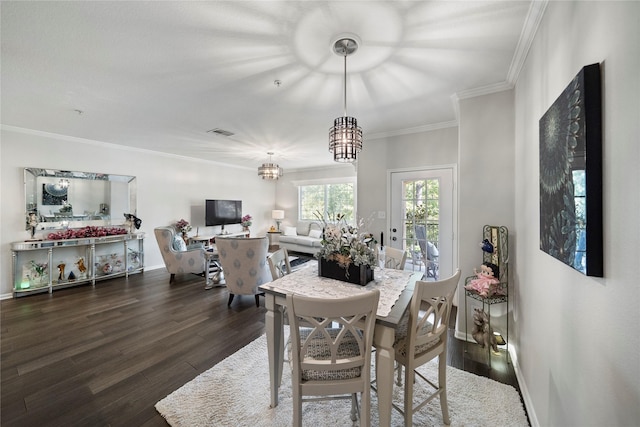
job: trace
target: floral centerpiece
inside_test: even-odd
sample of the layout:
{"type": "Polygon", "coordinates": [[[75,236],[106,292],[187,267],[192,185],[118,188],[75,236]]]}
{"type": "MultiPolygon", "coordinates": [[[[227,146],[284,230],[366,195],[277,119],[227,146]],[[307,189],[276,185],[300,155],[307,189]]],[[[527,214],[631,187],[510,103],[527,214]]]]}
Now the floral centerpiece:
{"type": "Polygon", "coordinates": [[[184,235],[185,235],[190,231],[192,230],[192,227],[189,222],[184,219],[180,219],[176,224],[175,227],[184,235]]]}
{"type": "Polygon", "coordinates": [[[241,219],[241,225],[245,228],[247,228],[252,225],[252,216],[248,214],[245,214],[241,219]]]}
{"type": "Polygon", "coordinates": [[[377,242],[370,232],[364,232],[364,221],[360,220],[357,228],[347,224],[342,214],[337,214],[332,221],[327,222],[322,214],[316,213],[315,215],[324,225],[320,250],[316,255],[319,261],[319,274],[322,276],[364,285],[373,279],[373,272],[372,267],[376,265],[376,258],[374,248],[377,242]]]}

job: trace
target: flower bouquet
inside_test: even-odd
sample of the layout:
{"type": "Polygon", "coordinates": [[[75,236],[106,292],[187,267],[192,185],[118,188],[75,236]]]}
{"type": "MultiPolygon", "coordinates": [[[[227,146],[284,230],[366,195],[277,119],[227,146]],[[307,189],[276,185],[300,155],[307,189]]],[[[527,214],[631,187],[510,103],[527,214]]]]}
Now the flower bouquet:
{"type": "Polygon", "coordinates": [[[184,219],[180,219],[176,224],[175,227],[184,235],[185,235],[190,231],[192,230],[192,227],[189,222],[184,219]]]}
{"type": "Polygon", "coordinates": [[[252,216],[248,214],[246,215],[244,215],[241,219],[241,225],[245,228],[247,228],[252,225],[252,216]]]}
{"type": "Polygon", "coordinates": [[[373,279],[373,271],[372,267],[376,265],[376,258],[374,249],[376,241],[371,233],[359,231],[365,227],[361,219],[357,227],[351,226],[344,219],[344,215],[337,214],[332,222],[327,222],[321,214],[314,214],[324,225],[320,251],[316,255],[319,261],[318,266],[319,275],[356,284],[365,285],[373,279]]]}

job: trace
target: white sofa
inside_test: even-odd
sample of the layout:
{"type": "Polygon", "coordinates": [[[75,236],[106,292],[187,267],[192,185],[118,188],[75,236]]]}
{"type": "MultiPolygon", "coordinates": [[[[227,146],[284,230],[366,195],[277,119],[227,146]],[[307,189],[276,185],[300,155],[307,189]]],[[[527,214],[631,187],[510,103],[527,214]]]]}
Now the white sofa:
{"type": "Polygon", "coordinates": [[[296,252],[314,255],[318,252],[321,246],[321,239],[322,227],[318,222],[302,221],[298,221],[296,227],[285,227],[281,229],[282,233],[279,239],[279,248],[286,248],[288,252],[296,252]]]}

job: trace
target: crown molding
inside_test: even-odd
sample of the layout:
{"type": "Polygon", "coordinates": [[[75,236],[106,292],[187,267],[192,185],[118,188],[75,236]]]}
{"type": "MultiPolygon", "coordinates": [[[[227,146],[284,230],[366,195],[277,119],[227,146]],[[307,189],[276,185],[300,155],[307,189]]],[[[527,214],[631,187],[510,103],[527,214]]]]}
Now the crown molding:
{"type": "Polygon", "coordinates": [[[549,0],[535,0],[531,2],[515,52],[508,72],[506,81],[485,86],[462,91],[452,95],[452,100],[456,114],[456,118],[458,118],[458,105],[460,100],[499,92],[512,89],[514,88],[532,44],[549,0]]]}
{"type": "Polygon", "coordinates": [[[365,139],[378,139],[396,136],[432,131],[446,128],[457,127],[459,122],[456,119],[451,121],[438,123],[419,126],[415,127],[396,130],[387,132],[382,132],[365,135],[365,139]]]}
{"type": "Polygon", "coordinates": [[[131,152],[147,154],[153,154],[167,158],[188,160],[194,162],[245,170],[254,170],[255,168],[208,160],[192,157],[133,147],[111,143],[100,141],[70,136],[48,132],[24,128],[8,125],[0,124],[0,130],[54,139],[64,142],[73,142],[98,147],[131,152]]]}
{"type": "Polygon", "coordinates": [[[515,84],[523,67],[532,44],[545,12],[549,0],[536,0],[532,1],[526,18],[523,27],[510,67],[506,80],[515,86],[515,84]]]}

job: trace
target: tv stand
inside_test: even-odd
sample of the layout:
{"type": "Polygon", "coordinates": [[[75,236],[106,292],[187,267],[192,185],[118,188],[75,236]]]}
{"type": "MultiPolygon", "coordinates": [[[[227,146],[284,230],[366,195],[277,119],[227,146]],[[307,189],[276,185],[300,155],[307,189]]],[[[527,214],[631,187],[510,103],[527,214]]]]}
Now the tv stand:
{"type": "Polygon", "coordinates": [[[242,231],[233,233],[227,232],[222,231],[220,234],[216,235],[216,237],[249,237],[250,233],[250,231],[242,231]]]}

